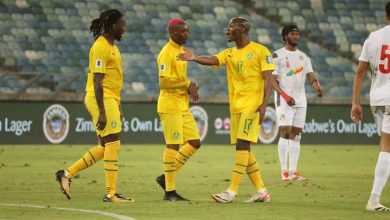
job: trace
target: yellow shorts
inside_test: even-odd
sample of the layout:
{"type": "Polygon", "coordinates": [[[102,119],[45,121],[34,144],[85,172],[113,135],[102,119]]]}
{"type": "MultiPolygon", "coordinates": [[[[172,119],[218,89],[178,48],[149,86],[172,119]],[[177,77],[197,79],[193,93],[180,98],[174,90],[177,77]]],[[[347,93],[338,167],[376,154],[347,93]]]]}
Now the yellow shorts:
{"type": "Polygon", "coordinates": [[[235,144],[237,143],[237,139],[240,139],[249,141],[253,143],[257,143],[258,138],[260,130],[259,121],[259,113],[257,112],[252,111],[248,111],[246,112],[238,113],[234,113],[230,115],[231,122],[230,126],[231,140],[231,144],[235,144]]]}
{"type": "Polygon", "coordinates": [[[191,140],[196,140],[200,139],[198,129],[194,118],[191,113],[187,113],[182,115],[178,114],[163,113],[159,113],[160,118],[162,125],[165,140],[166,144],[183,144],[191,140]]]}
{"type": "Polygon", "coordinates": [[[86,94],[84,102],[86,107],[88,111],[92,117],[93,124],[96,130],[97,135],[101,137],[104,137],[111,134],[119,133],[121,132],[122,122],[121,124],[119,105],[118,101],[112,98],[108,98],[104,99],[104,105],[107,121],[106,128],[105,126],[104,130],[99,130],[96,128],[96,124],[99,116],[99,110],[97,104],[96,99],[94,95],[90,95],[86,94]]]}

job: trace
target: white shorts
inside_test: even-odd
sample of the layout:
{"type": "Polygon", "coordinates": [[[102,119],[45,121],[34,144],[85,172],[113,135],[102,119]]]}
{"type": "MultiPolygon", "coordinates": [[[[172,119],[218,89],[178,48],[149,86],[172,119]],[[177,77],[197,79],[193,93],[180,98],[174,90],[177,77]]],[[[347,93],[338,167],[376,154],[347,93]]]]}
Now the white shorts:
{"type": "Polygon", "coordinates": [[[371,106],[371,108],[373,115],[375,121],[377,125],[377,129],[379,136],[381,133],[382,132],[390,134],[390,106],[371,106]]]}
{"type": "Polygon", "coordinates": [[[286,105],[281,104],[283,105],[280,106],[276,106],[276,111],[278,123],[278,126],[292,126],[300,128],[303,128],[305,123],[306,115],[306,107],[293,107],[286,105]]]}

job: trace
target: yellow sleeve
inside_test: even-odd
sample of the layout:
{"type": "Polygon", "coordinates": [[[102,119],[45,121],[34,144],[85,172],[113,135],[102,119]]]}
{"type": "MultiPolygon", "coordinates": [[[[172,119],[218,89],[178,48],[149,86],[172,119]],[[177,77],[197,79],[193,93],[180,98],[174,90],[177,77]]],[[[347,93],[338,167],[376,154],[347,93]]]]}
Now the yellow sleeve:
{"type": "Polygon", "coordinates": [[[157,63],[158,63],[159,73],[159,83],[160,89],[171,89],[184,88],[182,87],[188,88],[190,84],[190,80],[180,80],[173,74],[172,73],[172,65],[170,54],[164,50],[159,54],[159,55],[157,63]]]}
{"type": "Polygon", "coordinates": [[[184,88],[188,88],[191,82],[192,81],[186,80],[187,81],[182,81],[172,78],[164,77],[160,77],[159,80],[160,89],[171,89],[184,88]]]}
{"type": "Polygon", "coordinates": [[[214,56],[218,59],[219,63],[218,67],[219,66],[225,66],[226,64],[226,60],[227,54],[229,49],[226,49],[222,51],[215,55],[214,56]]]}
{"type": "Polygon", "coordinates": [[[163,50],[159,55],[157,63],[158,63],[158,69],[160,78],[161,76],[166,77],[171,77],[171,70],[172,66],[171,61],[169,54],[164,51],[166,50],[163,50]]]}
{"type": "Polygon", "coordinates": [[[261,71],[265,71],[269,70],[271,71],[275,70],[275,65],[274,65],[272,56],[270,52],[266,47],[262,46],[260,50],[260,59],[261,71]]]}
{"type": "Polygon", "coordinates": [[[90,59],[92,63],[91,68],[91,73],[106,73],[106,69],[109,58],[110,51],[108,47],[100,42],[101,41],[97,41],[96,43],[97,44],[93,46],[91,56],[92,56],[90,59]]]}

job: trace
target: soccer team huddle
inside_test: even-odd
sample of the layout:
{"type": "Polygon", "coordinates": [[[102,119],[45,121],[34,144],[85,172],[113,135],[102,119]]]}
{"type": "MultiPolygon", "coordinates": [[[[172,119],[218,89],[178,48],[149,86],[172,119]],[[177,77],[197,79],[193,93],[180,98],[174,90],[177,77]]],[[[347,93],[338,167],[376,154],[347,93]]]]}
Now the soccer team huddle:
{"type": "MultiPolygon", "coordinates": [[[[235,200],[242,177],[247,174],[255,189],[253,195],[245,201],[249,203],[260,202],[269,202],[271,197],[264,184],[256,157],[251,150],[251,144],[256,143],[261,126],[272,91],[274,91],[274,100],[280,134],[278,149],[282,181],[308,181],[298,171],[301,135],[305,123],[307,104],[305,86],[306,78],[319,97],[323,97],[323,91],[311,64],[310,58],[303,52],[298,49],[300,35],[298,27],[294,24],[283,26],[281,36],[284,46],[272,53],[264,46],[249,39],[250,23],[245,17],[234,17],[229,22],[225,33],[228,42],[234,42],[235,46],[210,56],[200,56],[183,46],[189,38],[189,25],[182,18],[173,18],[166,24],[170,38],[157,56],[157,63],[160,91],[157,106],[157,112],[161,120],[166,147],[163,153],[163,173],[155,179],[157,183],[164,191],[163,201],[190,201],[176,192],[176,174],[201,147],[201,143],[196,123],[189,109],[190,99],[195,102],[200,99],[198,92],[199,86],[187,78],[188,62],[195,62],[202,65],[226,68],[230,116],[230,142],[236,146],[235,159],[228,188],[222,192],[210,196],[216,203],[229,203],[235,200]]],[[[126,30],[126,19],[119,10],[110,9],[102,12],[99,17],[92,21],[90,29],[95,39],[89,54],[89,70],[84,103],[93,120],[99,140],[98,144],[68,168],[56,172],[56,178],[64,195],[71,200],[71,179],[82,170],[103,159],[106,181],[106,193],[103,198],[103,202],[134,202],[134,199],[117,193],[118,158],[120,143],[121,122],[124,116],[121,107],[121,91],[123,84],[122,57],[114,41],[120,41],[126,30]]],[[[370,104],[381,135],[379,157],[377,162],[373,187],[366,209],[370,211],[390,211],[380,203],[380,196],[390,174],[390,79],[387,74],[390,74],[390,25],[371,34],[364,43],[354,81],[351,119],[358,124],[362,118],[362,108],[360,104],[360,96],[363,79],[369,69],[372,74],[372,84],[370,96],[370,104]]],[[[390,1],[385,6],[387,23],[390,23],[390,1]]]]}

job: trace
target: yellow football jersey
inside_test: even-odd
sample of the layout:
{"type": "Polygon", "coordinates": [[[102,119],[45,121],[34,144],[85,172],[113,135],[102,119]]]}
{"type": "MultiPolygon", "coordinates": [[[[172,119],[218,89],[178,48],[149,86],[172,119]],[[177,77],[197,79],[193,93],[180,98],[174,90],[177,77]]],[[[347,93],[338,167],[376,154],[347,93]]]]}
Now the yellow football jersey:
{"type": "Polygon", "coordinates": [[[90,50],[89,57],[89,70],[86,88],[86,92],[94,94],[94,86],[93,81],[94,73],[104,73],[103,83],[102,81],[103,89],[103,93],[104,98],[114,98],[120,101],[120,96],[123,85],[123,81],[122,60],[120,52],[116,45],[110,45],[104,36],[100,36],[93,44],[90,50]]]}
{"type": "MultiPolygon", "coordinates": [[[[164,46],[158,56],[157,63],[158,67],[159,77],[166,77],[171,78],[178,82],[188,81],[187,74],[187,61],[180,61],[177,57],[178,54],[185,52],[184,48],[170,39],[168,43],[164,46]]],[[[158,99],[157,110],[160,113],[173,113],[178,114],[187,113],[189,110],[189,98],[187,92],[187,88],[183,88],[171,89],[160,89],[160,94],[158,99]]]]}
{"type": "Polygon", "coordinates": [[[252,110],[256,110],[258,106],[262,104],[264,92],[264,82],[262,76],[262,72],[268,70],[273,71],[275,68],[271,54],[267,48],[260,44],[251,41],[248,45],[243,48],[239,49],[235,47],[226,49],[215,55],[219,61],[219,66],[226,66],[227,70],[228,91],[229,97],[230,109],[231,113],[238,113],[252,110]]]}

